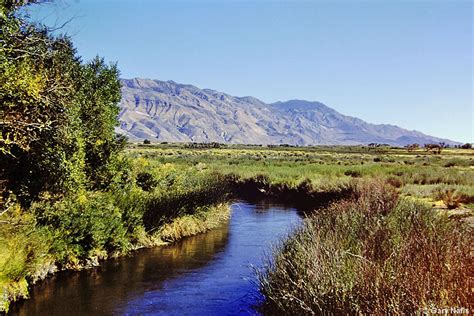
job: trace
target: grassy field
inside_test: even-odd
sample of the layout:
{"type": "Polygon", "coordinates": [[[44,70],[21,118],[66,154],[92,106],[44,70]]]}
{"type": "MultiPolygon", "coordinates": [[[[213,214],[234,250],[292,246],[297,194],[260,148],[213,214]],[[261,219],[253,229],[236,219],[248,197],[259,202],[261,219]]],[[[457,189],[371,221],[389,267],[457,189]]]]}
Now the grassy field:
{"type": "Polygon", "coordinates": [[[166,166],[179,169],[192,167],[202,170],[207,170],[223,174],[232,174],[244,179],[264,176],[270,184],[277,185],[284,184],[290,187],[297,187],[302,183],[309,183],[314,191],[324,191],[346,186],[355,178],[382,178],[399,189],[403,196],[411,196],[431,202],[442,208],[442,199],[450,200],[446,193],[452,192],[451,198],[458,201],[466,207],[472,208],[474,200],[474,150],[452,149],[445,149],[439,156],[420,149],[410,152],[404,149],[392,148],[377,148],[340,146],[302,147],[298,148],[278,147],[271,148],[256,146],[227,146],[223,148],[205,149],[190,149],[180,144],[146,145],[136,144],[129,146],[126,153],[129,157],[146,161],[152,169],[166,166]]]}

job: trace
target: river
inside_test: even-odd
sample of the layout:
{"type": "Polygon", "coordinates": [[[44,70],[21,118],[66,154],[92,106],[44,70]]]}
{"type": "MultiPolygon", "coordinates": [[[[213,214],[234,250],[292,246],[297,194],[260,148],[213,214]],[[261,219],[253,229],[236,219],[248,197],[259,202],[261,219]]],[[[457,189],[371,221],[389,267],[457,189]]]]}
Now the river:
{"type": "Polygon", "coordinates": [[[302,220],[295,209],[264,202],[253,204],[239,202],[232,204],[232,216],[228,224],[206,233],[191,237],[167,246],[139,250],[128,256],[106,261],[96,268],[78,272],[61,272],[32,287],[30,299],[14,305],[11,312],[16,315],[195,315],[258,315],[255,307],[261,299],[251,266],[261,266],[264,254],[269,251],[271,246],[302,220]]]}

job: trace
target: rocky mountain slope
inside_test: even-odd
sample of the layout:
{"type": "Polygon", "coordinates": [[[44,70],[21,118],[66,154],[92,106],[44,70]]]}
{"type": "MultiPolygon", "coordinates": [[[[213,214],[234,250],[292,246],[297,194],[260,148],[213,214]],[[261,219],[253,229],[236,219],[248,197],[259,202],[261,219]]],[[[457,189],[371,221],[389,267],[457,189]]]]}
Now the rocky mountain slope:
{"type": "Polygon", "coordinates": [[[393,145],[404,145],[410,143],[437,143],[443,141],[449,143],[454,142],[429,136],[416,131],[411,131],[392,125],[379,125],[367,123],[357,118],[343,115],[321,103],[297,100],[267,104],[253,97],[237,97],[208,89],[200,89],[191,85],[179,84],[172,81],[164,81],[134,78],[136,79],[122,79],[122,95],[119,132],[125,134],[132,140],[148,139],[152,141],[185,142],[207,142],[257,144],[289,144],[296,145],[385,143],[393,145]]]}

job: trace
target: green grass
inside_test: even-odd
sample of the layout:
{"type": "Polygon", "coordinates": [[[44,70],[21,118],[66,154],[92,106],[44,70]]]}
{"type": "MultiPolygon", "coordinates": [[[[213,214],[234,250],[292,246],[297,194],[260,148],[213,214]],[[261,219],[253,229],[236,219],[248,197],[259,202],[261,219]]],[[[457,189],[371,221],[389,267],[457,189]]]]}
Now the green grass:
{"type": "Polygon", "coordinates": [[[157,234],[160,240],[167,242],[174,242],[182,238],[199,234],[210,230],[219,227],[229,220],[230,216],[230,208],[228,204],[224,203],[213,206],[207,206],[196,209],[195,213],[191,215],[188,215],[177,218],[170,223],[162,226],[157,234]]]}
{"type": "Polygon", "coordinates": [[[457,190],[473,198],[474,170],[474,150],[445,149],[441,155],[435,155],[421,150],[409,152],[404,149],[384,148],[373,150],[355,146],[338,146],[303,147],[299,148],[246,146],[233,145],[215,149],[190,149],[178,144],[167,144],[163,145],[132,145],[127,150],[127,155],[135,159],[143,159],[152,168],[165,164],[169,164],[178,169],[193,166],[206,170],[227,174],[234,174],[241,178],[254,178],[259,175],[265,175],[272,184],[285,184],[296,188],[301,182],[309,180],[315,190],[323,191],[347,185],[352,178],[382,178],[401,188],[402,193],[421,198],[428,198],[434,201],[439,200],[439,193],[432,187],[457,190]]]}

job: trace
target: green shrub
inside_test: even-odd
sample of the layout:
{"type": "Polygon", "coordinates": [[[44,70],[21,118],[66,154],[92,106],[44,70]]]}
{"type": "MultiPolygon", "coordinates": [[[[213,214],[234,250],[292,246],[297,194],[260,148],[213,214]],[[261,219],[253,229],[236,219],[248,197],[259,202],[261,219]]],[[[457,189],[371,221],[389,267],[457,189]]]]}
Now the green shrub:
{"type": "Polygon", "coordinates": [[[139,188],[134,187],[127,190],[121,190],[110,192],[113,196],[115,206],[122,211],[122,215],[121,219],[127,235],[131,243],[139,242],[140,237],[142,237],[142,231],[144,227],[143,220],[143,215],[149,202],[149,197],[139,188]]]}
{"type": "Polygon", "coordinates": [[[344,175],[356,178],[362,177],[362,173],[360,171],[356,170],[346,170],[344,173],[344,175]]]}
{"type": "Polygon", "coordinates": [[[0,301],[0,313],[8,310],[9,301],[15,301],[28,295],[28,286],[27,279],[31,279],[38,270],[50,259],[48,254],[50,247],[50,240],[48,231],[35,228],[36,222],[34,217],[31,213],[23,211],[18,204],[10,204],[1,218],[0,227],[0,288],[1,292],[0,301]]]}
{"type": "MultiPolygon", "coordinates": [[[[143,222],[148,231],[153,230],[171,221],[177,217],[194,213],[199,207],[204,206],[216,205],[227,201],[230,191],[226,178],[218,174],[209,175],[196,173],[189,171],[192,175],[182,174],[174,174],[173,183],[171,186],[158,187],[150,194],[143,217],[143,222]]],[[[169,180],[168,175],[163,178],[169,180]]]]}
{"type": "Polygon", "coordinates": [[[154,179],[153,175],[147,172],[142,172],[137,175],[136,180],[137,185],[145,191],[150,191],[157,185],[157,181],[154,179]]]}
{"type": "Polygon", "coordinates": [[[170,242],[174,242],[185,237],[196,235],[218,227],[227,222],[230,217],[230,208],[228,204],[224,203],[209,207],[210,206],[199,207],[193,215],[187,215],[176,219],[160,228],[159,236],[163,241],[170,242]]]}
{"type": "Polygon", "coordinates": [[[39,225],[44,227],[50,231],[52,236],[52,245],[51,254],[55,256],[60,264],[75,264],[98,255],[105,257],[109,252],[126,250],[128,243],[126,236],[126,229],[124,228],[120,211],[114,204],[111,196],[103,193],[82,193],[57,202],[42,202],[36,203],[31,207],[37,218],[39,225]]]}

